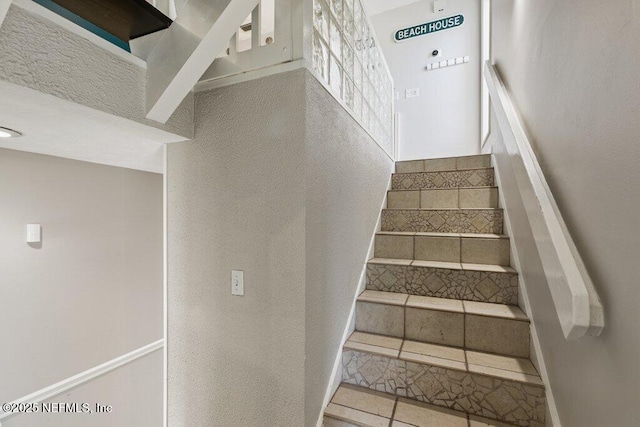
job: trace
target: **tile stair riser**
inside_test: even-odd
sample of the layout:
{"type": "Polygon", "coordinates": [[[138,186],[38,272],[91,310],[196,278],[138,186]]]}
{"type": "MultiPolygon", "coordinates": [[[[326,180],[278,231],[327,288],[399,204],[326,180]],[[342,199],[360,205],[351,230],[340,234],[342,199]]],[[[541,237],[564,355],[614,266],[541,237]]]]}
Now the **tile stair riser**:
{"type": "Polygon", "coordinates": [[[519,426],[528,426],[541,427],[545,425],[546,408],[545,401],[545,392],[543,387],[485,375],[425,364],[406,361],[394,358],[353,350],[344,350],[342,356],[342,382],[392,394],[439,406],[445,407],[519,426]]]}
{"type": "Polygon", "coordinates": [[[475,188],[435,189],[423,190],[392,190],[388,192],[387,201],[387,207],[390,209],[446,209],[459,208],[463,209],[474,208],[498,208],[498,189],[495,187],[477,187],[475,188]]]}
{"type": "Polygon", "coordinates": [[[483,154],[481,155],[474,155],[458,157],[439,158],[415,160],[401,161],[396,162],[396,173],[402,173],[432,171],[440,171],[463,170],[470,169],[487,168],[491,167],[491,154],[483,154]]]}
{"type": "Polygon", "coordinates": [[[379,264],[367,264],[367,289],[380,291],[402,293],[412,295],[426,296],[514,305],[518,304],[518,280],[516,274],[440,268],[379,264]]]}
{"type": "Polygon", "coordinates": [[[431,210],[389,209],[383,209],[382,214],[382,231],[431,232],[464,233],[503,234],[503,211],[499,209],[473,209],[431,210]]]}
{"type": "Polygon", "coordinates": [[[415,341],[488,352],[506,356],[529,358],[530,350],[529,322],[524,320],[511,319],[428,308],[402,306],[366,301],[356,301],[356,331],[409,339],[415,341]]]}
{"type": "Polygon", "coordinates": [[[470,264],[509,265],[510,261],[509,239],[497,238],[456,237],[447,235],[439,236],[423,236],[377,234],[375,238],[374,253],[374,258],[406,259],[466,263],[470,264]]]}
{"type": "Polygon", "coordinates": [[[471,187],[481,187],[494,186],[494,172],[493,168],[484,168],[482,169],[474,169],[455,171],[420,172],[408,173],[397,173],[392,175],[392,190],[406,190],[410,189],[419,190],[425,189],[471,187]]]}

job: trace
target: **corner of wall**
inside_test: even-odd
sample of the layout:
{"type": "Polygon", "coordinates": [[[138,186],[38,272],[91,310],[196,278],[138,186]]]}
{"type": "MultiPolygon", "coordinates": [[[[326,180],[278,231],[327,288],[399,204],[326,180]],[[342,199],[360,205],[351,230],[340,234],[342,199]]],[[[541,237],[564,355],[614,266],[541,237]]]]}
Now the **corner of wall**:
{"type": "MultiPolygon", "coordinates": [[[[323,401],[323,409],[327,406],[342,381],[341,361],[342,349],[349,336],[355,331],[355,313],[357,297],[366,289],[366,271],[367,265],[365,260],[356,291],[352,298],[351,307],[348,318],[336,356],[331,377],[323,401]]],[[[383,201],[381,205],[375,227],[371,236],[366,258],[368,260],[373,258],[376,233],[381,230],[381,226],[382,210],[387,207],[387,202],[388,192],[391,188],[392,179],[389,177],[387,188],[383,201]]],[[[323,410],[319,415],[316,425],[316,427],[321,427],[323,422],[323,410]]]]}
{"type": "Polygon", "coordinates": [[[355,300],[366,281],[366,263],[373,251],[373,237],[380,226],[380,208],[385,205],[393,163],[389,156],[316,78],[311,72],[304,70],[306,95],[305,108],[306,204],[306,302],[305,419],[308,426],[321,425],[323,412],[338,385],[341,374],[341,349],[354,327],[355,300]]]}

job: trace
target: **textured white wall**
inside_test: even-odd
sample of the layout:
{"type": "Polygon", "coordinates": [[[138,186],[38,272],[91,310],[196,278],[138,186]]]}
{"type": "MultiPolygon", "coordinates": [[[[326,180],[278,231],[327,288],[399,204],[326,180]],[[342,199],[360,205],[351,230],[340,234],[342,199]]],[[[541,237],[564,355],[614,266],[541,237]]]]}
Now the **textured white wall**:
{"type": "Polygon", "coordinates": [[[304,73],[287,73],[196,94],[196,135],[193,141],[168,146],[168,215],[169,291],[168,300],[169,426],[300,426],[304,424],[305,256],[304,73]],[[231,269],[244,270],[245,295],[241,297],[230,294],[231,269]]]}
{"type": "MultiPolygon", "coordinates": [[[[33,392],[162,338],[162,175],[153,174],[9,150],[0,149],[0,199],[3,205],[0,220],[0,290],[3,303],[0,333],[5,344],[0,355],[0,401],[7,402],[33,392]],[[26,223],[41,223],[43,244],[31,246],[26,243],[26,223]]],[[[131,385],[125,382],[115,385],[125,393],[131,385]]],[[[149,386],[157,384],[158,378],[149,378],[149,386]]],[[[106,387],[105,397],[116,392],[106,387]]],[[[147,389],[151,396],[157,390],[147,389]]]]}
{"type": "Polygon", "coordinates": [[[396,112],[400,113],[400,135],[398,149],[398,160],[467,155],[479,153],[480,146],[480,2],[476,0],[449,0],[447,10],[434,15],[432,1],[420,1],[373,16],[372,21],[400,97],[395,103],[396,112]],[[432,21],[461,14],[466,18],[460,27],[444,30],[397,43],[393,39],[393,34],[399,29],[432,21]],[[470,55],[470,63],[429,71],[425,69],[428,63],[459,57],[470,55]],[[405,98],[405,89],[420,88],[420,97],[405,98]],[[441,58],[432,58],[431,53],[435,48],[442,51],[441,58]]]}
{"type": "Polygon", "coordinates": [[[194,141],[169,146],[169,413],[171,425],[249,426],[253,425],[314,426],[319,416],[335,360],[392,167],[391,160],[307,71],[298,70],[196,94],[196,137],[194,141]],[[245,272],[245,297],[230,295],[230,270],[239,268],[245,272]]]}
{"type": "MultiPolygon", "coordinates": [[[[540,270],[540,262],[516,192],[508,175],[501,176],[501,190],[509,200],[514,238],[522,265],[521,273],[526,282],[533,315],[562,425],[587,427],[637,425],[637,417],[632,402],[640,402],[640,371],[637,366],[640,355],[638,334],[640,295],[637,284],[637,264],[640,254],[637,238],[640,234],[637,213],[640,208],[640,169],[639,121],[640,87],[637,83],[640,63],[637,47],[640,43],[640,4],[630,0],[604,4],[595,0],[531,2],[520,0],[493,0],[492,37],[494,60],[520,112],[541,165],[564,218],[603,301],[607,324],[601,337],[569,342],[564,340],[549,291],[540,270]]],[[[501,135],[493,125],[491,138],[499,169],[508,171],[508,159],[501,147],[501,135]]]]}
{"type": "Polygon", "coordinates": [[[14,5],[10,9],[4,22],[0,28],[0,79],[27,87],[90,107],[190,138],[193,133],[193,97],[189,95],[165,125],[146,119],[146,70],[100,48],[83,38],[41,17],[30,13],[14,5]]]}
{"type": "Polygon", "coordinates": [[[393,162],[315,79],[307,72],[306,97],[306,180],[307,184],[306,209],[306,425],[311,426],[315,424],[322,408],[323,398],[330,380],[333,366],[367,256],[369,246],[393,167],[393,162]]]}

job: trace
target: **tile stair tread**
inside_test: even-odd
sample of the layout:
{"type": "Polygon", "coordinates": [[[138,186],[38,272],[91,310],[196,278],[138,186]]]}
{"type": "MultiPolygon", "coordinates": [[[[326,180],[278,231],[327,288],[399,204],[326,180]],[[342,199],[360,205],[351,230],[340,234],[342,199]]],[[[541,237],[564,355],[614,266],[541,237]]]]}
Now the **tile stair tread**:
{"type": "Polygon", "coordinates": [[[364,290],[356,300],[363,302],[369,302],[406,307],[466,314],[522,321],[529,321],[528,317],[519,307],[510,305],[462,300],[423,296],[410,295],[402,293],[370,290],[364,290]]]}
{"type": "Polygon", "coordinates": [[[490,264],[478,264],[460,263],[431,261],[424,261],[409,259],[374,258],[373,258],[368,261],[369,264],[377,264],[403,266],[408,266],[427,267],[448,269],[461,270],[504,273],[517,274],[516,270],[508,266],[502,266],[490,264]]]}
{"type": "Polygon", "coordinates": [[[325,416],[355,424],[365,427],[388,427],[390,421],[389,418],[382,417],[366,412],[333,403],[330,403],[325,410],[325,416]]]}
{"type": "Polygon", "coordinates": [[[462,270],[462,264],[454,262],[437,261],[419,260],[412,260],[411,266],[422,267],[426,267],[446,269],[462,270]]]}
{"type": "Polygon", "coordinates": [[[516,306],[470,301],[462,301],[465,313],[468,314],[480,315],[517,320],[524,320],[528,321],[528,317],[520,308],[516,306]]]}
{"type": "Polygon", "coordinates": [[[384,264],[400,266],[410,266],[413,261],[414,260],[406,259],[401,259],[379,258],[373,258],[368,261],[368,263],[375,264],[384,264]]]}
{"type": "Polygon", "coordinates": [[[379,231],[375,234],[378,235],[386,235],[405,236],[412,236],[416,234],[416,232],[411,232],[391,231],[379,231]]]}
{"type": "Polygon", "coordinates": [[[349,407],[361,411],[370,413],[377,416],[388,418],[392,417],[395,404],[395,398],[384,393],[362,388],[352,385],[346,385],[342,384],[338,389],[331,400],[331,402],[339,405],[349,407]]]}
{"type": "MultiPolygon", "coordinates": [[[[392,358],[423,364],[428,364],[462,371],[475,373],[501,379],[510,380],[537,386],[544,386],[532,363],[527,359],[487,353],[413,341],[404,339],[400,354],[392,358]],[[414,357],[417,355],[425,356],[424,361],[414,357]],[[464,364],[460,359],[464,353],[464,364]]],[[[380,353],[385,353],[385,349],[390,350],[387,346],[380,349],[380,353]]],[[[377,335],[359,332],[360,335],[377,335]]],[[[344,349],[350,349],[346,343],[344,349]]]]}
{"type": "Polygon", "coordinates": [[[471,233],[464,233],[442,232],[416,232],[394,231],[378,231],[375,235],[396,236],[408,236],[431,237],[453,237],[470,238],[493,239],[510,239],[510,237],[506,235],[502,234],[493,234],[471,233]]]}
{"type": "Polygon", "coordinates": [[[440,170],[428,171],[406,172],[393,172],[393,175],[404,175],[410,174],[439,173],[446,173],[466,171],[477,170],[489,170],[489,169],[493,170],[495,168],[492,166],[490,167],[480,167],[460,169],[454,169],[440,170]]]}
{"type": "Polygon", "coordinates": [[[393,349],[399,351],[404,341],[400,338],[384,336],[384,335],[373,334],[354,331],[349,338],[350,341],[393,349]]]}
{"type": "Polygon", "coordinates": [[[439,157],[423,158],[403,160],[397,160],[396,163],[413,162],[417,161],[434,160],[447,160],[464,158],[481,157],[488,157],[492,155],[489,153],[482,153],[480,154],[471,154],[459,156],[439,157]]]}
{"type": "Polygon", "coordinates": [[[490,426],[503,427],[510,427],[510,425],[478,416],[389,394],[370,390],[365,388],[342,383],[338,388],[324,414],[326,417],[366,426],[379,425],[398,427],[464,427],[471,426],[486,427],[490,426]]]}
{"type": "MultiPolygon", "coordinates": [[[[430,191],[435,190],[440,190],[463,189],[487,189],[491,188],[495,189],[499,189],[499,187],[494,185],[495,186],[483,186],[465,187],[467,186],[459,187],[434,188],[416,189],[390,189],[386,192],[391,192],[412,191],[421,191],[426,190],[430,191]]],[[[412,173],[433,173],[431,172],[409,172],[412,173]]],[[[410,174],[408,173],[399,173],[402,174],[410,174]]]]}
{"type": "Polygon", "coordinates": [[[463,313],[464,309],[462,301],[458,300],[424,296],[410,295],[406,301],[405,306],[407,307],[445,311],[463,313]]]}
{"type": "Polygon", "coordinates": [[[381,303],[385,304],[394,305],[404,306],[407,302],[408,296],[407,294],[395,293],[379,291],[371,290],[366,290],[362,292],[358,298],[358,301],[377,303],[381,303]]]}
{"type": "Polygon", "coordinates": [[[383,356],[394,358],[398,358],[400,351],[383,346],[379,346],[357,342],[347,341],[344,346],[344,349],[351,350],[360,351],[383,356]]]}
{"type": "Polygon", "coordinates": [[[502,211],[504,208],[383,208],[382,211],[502,211]]]}
{"type": "Polygon", "coordinates": [[[432,426],[447,427],[468,427],[467,414],[443,407],[438,407],[424,403],[410,400],[405,398],[399,398],[396,407],[393,419],[395,426],[405,426],[428,427],[432,426]]]}

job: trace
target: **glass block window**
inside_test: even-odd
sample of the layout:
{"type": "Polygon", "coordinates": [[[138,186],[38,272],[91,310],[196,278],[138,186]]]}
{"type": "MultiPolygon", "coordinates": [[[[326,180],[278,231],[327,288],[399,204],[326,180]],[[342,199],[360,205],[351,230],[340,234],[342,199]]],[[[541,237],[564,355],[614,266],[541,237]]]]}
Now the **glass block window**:
{"type": "Polygon", "coordinates": [[[391,155],[393,147],[393,115],[392,82],[384,64],[384,58],[372,35],[372,31],[362,6],[360,0],[314,0],[313,17],[314,26],[313,45],[313,67],[317,74],[329,86],[335,97],[343,101],[354,116],[383,147],[391,155]]]}

